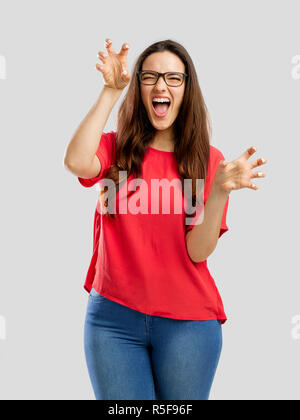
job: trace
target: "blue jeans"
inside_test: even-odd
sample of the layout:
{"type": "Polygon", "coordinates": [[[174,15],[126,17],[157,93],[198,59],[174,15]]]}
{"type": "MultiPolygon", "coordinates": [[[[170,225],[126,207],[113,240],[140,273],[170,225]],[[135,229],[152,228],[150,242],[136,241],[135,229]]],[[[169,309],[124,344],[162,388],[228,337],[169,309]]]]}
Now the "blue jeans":
{"type": "Polygon", "coordinates": [[[181,320],[148,315],[122,305],[104,297],[92,289],[89,298],[84,330],[84,348],[88,369],[96,400],[208,400],[210,391],[220,357],[222,346],[222,327],[220,321],[216,320],[195,321],[191,320],[181,320]]]}

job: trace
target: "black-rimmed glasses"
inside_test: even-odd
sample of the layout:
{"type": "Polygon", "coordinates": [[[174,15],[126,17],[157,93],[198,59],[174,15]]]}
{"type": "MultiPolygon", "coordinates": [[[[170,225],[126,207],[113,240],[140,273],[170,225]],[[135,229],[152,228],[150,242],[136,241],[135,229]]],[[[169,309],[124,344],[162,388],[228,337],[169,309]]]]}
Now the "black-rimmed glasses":
{"type": "Polygon", "coordinates": [[[166,84],[171,87],[178,87],[182,85],[186,77],[188,77],[187,73],[173,72],[159,73],[159,72],[144,70],[145,71],[141,71],[137,72],[137,74],[141,83],[147,85],[155,85],[158,81],[161,76],[163,77],[166,84]]]}

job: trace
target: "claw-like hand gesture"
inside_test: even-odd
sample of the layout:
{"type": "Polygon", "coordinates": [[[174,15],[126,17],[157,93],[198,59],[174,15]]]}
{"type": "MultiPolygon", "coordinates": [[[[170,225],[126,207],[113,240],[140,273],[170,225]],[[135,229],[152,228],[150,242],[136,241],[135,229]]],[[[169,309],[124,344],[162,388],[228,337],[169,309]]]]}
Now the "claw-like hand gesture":
{"type": "Polygon", "coordinates": [[[128,71],[127,64],[126,60],[129,47],[127,43],[123,44],[123,45],[119,54],[116,54],[112,47],[112,41],[107,38],[106,41],[106,47],[108,54],[105,54],[102,50],[98,54],[98,58],[102,61],[103,65],[96,64],[96,68],[102,73],[104,80],[106,86],[116,89],[124,89],[130,81],[130,75],[128,71]]]}
{"type": "Polygon", "coordinates": [[[256,147],[251,147],[244,152],[240,157],[230,162],[224,161],[220,161],[215,177],[213,182],[215,187],[224,192],[229,193],[233,190],[244,188],[248,188],[256,190],[258,189],[257,185],[251,182],[251,178],[259,178],[267,176],[265,172],[252,172],[252,169],[264,164],[267,160],[263,158],[256,159],[255,161],[249,162],[249,158],[256,152],[256,147]]]}

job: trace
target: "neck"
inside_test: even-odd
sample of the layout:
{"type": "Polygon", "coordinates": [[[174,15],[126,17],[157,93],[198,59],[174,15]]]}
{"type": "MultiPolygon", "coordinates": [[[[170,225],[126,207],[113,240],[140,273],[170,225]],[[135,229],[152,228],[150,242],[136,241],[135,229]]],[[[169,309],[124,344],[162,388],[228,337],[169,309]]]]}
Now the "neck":
{"type": "Polygon", "coordinates": [[[173,133],[168,130],[160,131],[157,130],[155,134],[154,138],[150,145],[152,147],[156,148],[160,150],[173,152],[174,150],[174,146],[175,142],[174,138],[173,133]]]}

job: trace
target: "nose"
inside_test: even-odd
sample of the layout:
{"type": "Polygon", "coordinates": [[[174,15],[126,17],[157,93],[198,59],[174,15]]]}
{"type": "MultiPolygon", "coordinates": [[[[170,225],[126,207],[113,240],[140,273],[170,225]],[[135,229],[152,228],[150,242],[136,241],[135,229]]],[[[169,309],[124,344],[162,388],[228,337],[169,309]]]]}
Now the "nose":
{"type": "Polygon", "coordinates": [[[157,82],[155,86],[157,88],[166,88],[167,86],[167,84],[166,84],[164,79],[162,75],[159,76],[161,77],[159,77],[157,82]]]}

